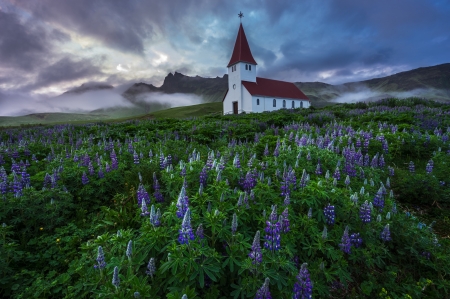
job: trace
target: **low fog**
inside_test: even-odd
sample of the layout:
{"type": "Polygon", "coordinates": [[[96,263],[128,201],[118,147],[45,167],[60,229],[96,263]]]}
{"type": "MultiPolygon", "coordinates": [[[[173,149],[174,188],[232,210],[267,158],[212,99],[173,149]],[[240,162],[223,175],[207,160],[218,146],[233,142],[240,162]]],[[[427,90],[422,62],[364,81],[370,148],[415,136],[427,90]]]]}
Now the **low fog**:
{"type": "Polygon", "coordinates": [[[341,94],[336,98],[330,101],[337,103],[345,103],[368,102],[375,101],[387,98],[393,98],[391,97],[402,99],[402,98],[415,97],[428,99],[438,101],[450,101],[450,90],[426,89],[415,89],[410,91],[398,92],[383,92],[372,90],[367,87],[363,86],[359,86],[355,91],[349,92],[345,92],[341,94]]]}
{"type": "Polygon", "coordinates": [[[69,93],[54,97],[50,97],[17,93],[0,93],[0,116],[19,116],[37,113],[88,113],[93,111],[97,112],[102,110],[115,109],[139,108],[145,106],[147,111],[152,108],[152,103],[155,107],[162,108],[169,108],[173,107],[193,105],[202,103],[202,98],[198,96],[189,94],[178,94],[148,93],[139,95],[133,103],[120,95],[130,86],[121,86],[113,89],[88,91],[80,94],[69,93]]]}

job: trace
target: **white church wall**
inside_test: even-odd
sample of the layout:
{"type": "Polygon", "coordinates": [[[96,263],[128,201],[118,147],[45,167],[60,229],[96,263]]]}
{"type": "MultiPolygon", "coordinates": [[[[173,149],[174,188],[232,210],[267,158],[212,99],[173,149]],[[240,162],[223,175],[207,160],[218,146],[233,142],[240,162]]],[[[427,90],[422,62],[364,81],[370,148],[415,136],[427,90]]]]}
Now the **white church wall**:
{"type": "Polygon", "coordinates": [[[252,108],[253,105],[252,101],[252,97],[251,95],[245,87],[242,87],[242,92],[243,104],[242,108],[245,112],[249,113],[253,111],[252,108]]]}
{"type": "Polygon", "coordinates": [[[252,65],[247,63],[238,63],[237,65],[237,69],[238,73],[241,73],[241,80],[243,81],[256,82],[256,65],[252,65]],[[248,68],[250,65],[251,70],[246,69],[245,70],[246,64],[248,68]]]}
{"type": "Polygon", "coordinates": [[[264,97],[257,96],[253,96],[252,99],[252,104],[253,112],[259,113],[264,111],[265,107],[265,104],[264,97]],[[258,106],[257,101],[259,98],[259,104],[258,106]]]}

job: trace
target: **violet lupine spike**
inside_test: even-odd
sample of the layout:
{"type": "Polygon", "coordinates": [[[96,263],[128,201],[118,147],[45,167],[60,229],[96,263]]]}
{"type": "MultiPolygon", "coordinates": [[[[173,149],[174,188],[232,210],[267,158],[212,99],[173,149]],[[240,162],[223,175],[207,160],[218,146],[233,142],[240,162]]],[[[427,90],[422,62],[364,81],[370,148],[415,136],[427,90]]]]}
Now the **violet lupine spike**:
{"type": "Polygon", "coordinates": [[[345,185],[348,187],[350,183],[350,178],[347,174],[345,181],[345,185]]]}
{"type": "Polygon", "coordinates": [[[410,160],[409,164],[408,169],[409,167],[409,172],[412,173],[416,172],[415,171],[415,166],[412,160],[411,162],[410,160]]]}
{"type": "Polygon", "coordinates": [[[311,281],[309,272],[307,268],[307,263],[303,263],[299,272],[299,273],[296,278],[297,280],[295,284],[294,283],[293,294],[293,299],[308,299],[312,298],[312,294],[313,286],[311,281]]]}
{"type": "Polygon", "coordinates": [[[286,233],[290,231],[290,225],[288,208],[284,208],[286,209],[282,212],[282,229],[283,233],[286,233]]]}
{"type": "Polygon", "coordinates": [[[384,201],[382,187],[380,187],[376,194],[374,198],[373,205],[373,206],[377,208],[381,211],[383,209],[384,205],[384,201]]]}
{"type": "Polygon", "coordinates": [[[117,266],[115,266],[114,269],[112,283],[116,288],[119,288],[120,285],[119,270],[117,266]]]}
{"type": "Polygon", "coordinates": [[[387,224],[384,228],[381,234],[381,238],[384,242],[389,241],[391,241],[392,240],[390,235],[389,224],[387,224]]]}
{"type": "Polygon", "coordinates": [[[154,274],[155,276],[156,270],[155,260],[152,256],[152,259],[151,257],[148,263],[147,268],[147,269],[145,273],[151,277],[153,278],[154,274]]]}
{"type": "Polygon", "coordinates": [[[190,210],[188,207],[184,215],[182,225],[180,230],[179,231],[179,236],[178,240],[180,244],[188,244],[190,240],[194,240],[195,238],[191,225],[191,221],[190,210]]]}
{"type": "Polygon", "coordinates": [[[330,225],[333,225],[335,222],[335,207],[332,205],[328,204],[324,209],[324,214],[326,219],[326,223],[330,225]]]}
{"type": "Polygon", "coordinates": [[[362,238],[361,238],[359,233],[353,233],[350,235],[350,239],[351,245],[357,248],[361,247],[363,242],[362,238]]]}
{"type": "Polygon", "coordinates": [[[270,279],[268,278],[266,278],[264,283],[261,288],[257,291],[255,295],[255,299],[272,299],[271,294],[269,289],[270,283],[270,279]]]}
{"type": "Polygon", "coordinates": [[[337,179],[335,180],[340,180],[340,172],[339,167],[336,167],[335,171],[333,175],[333,178],[337,179]]]}
{"type": "Polygon", "coordinates": [[[252,264],[254,265],[258,265],[261,264],[262,260],[262,252],[260,242],[260,231],[255,232],[255,236],[252,244],[251,251],[249,254],[250,259],[252,260],[252,264]]]}
{"type": "Polygon", "coordinates": [[[272,206],[272,211],[269,217],[269,221],[266,221],[265,238],[264,247],[272,251],[276,251],[280,249],[280,241],[281,237],[280,235],[281,229],[281,225],[282,225],[278,220],[276,206],[272,206]]]}
{"type": "Polygon", "coordinates": [[[89,183],[89,180],[85,172],[83,172],[82,177],[82,184],[85,185],[89,183]]]}
{"type": "Polygon", "coordinates": [[[189,201],[187,196],[186,193],[185,187],[183,186],[180,192],[176,206],[177,206],[177,213],[176,213],[178,218],[183,218],[189,206],[189,201]]]}
{"type": "Polygon", "coordinates": [[[151,213],[148,212],[148,208],[145,200],[142,200],[141,203],[141,209],[142,213],[139,215],[143,216],[147,216],[151,213]]]}
{"type": "Polygon", "coordinates": [[[231,227],[232,235],[235,235],[237,230],[238,224],[237,216],[235,212],[233,215],[231,227]]]}
{"type": "Polygon", "coordinates": [[[203,184],[201,185],[206,186],[208,174],[207,173],[207,168],[205,165],[202,169],[202,171],[200,173],[200,179],[199,177],[200,184],[203,184]]]}
{"type": "Polygon", "coordinates": [[[201,225],[200,223],[196,231],[196,234],[199,239],[200,240],[204,239],[204,231],[202,223],[201,225]]]}
{"type": "Polygon", "coordinates": [[[360,209],[360,213],[359,214],[360,218],[364,224],[370,223],[371,219],[371,209],[369,204],[367,200],[361,205],[360,209]]]}
{"type": "Polygon", "coordinates": [[[349,254],[351,253],[351,241],[348,232],[348,226],[345,227],[344,233],[341,239],[341,244],[340,242],[339,246],[344,253],[349,254]]]}

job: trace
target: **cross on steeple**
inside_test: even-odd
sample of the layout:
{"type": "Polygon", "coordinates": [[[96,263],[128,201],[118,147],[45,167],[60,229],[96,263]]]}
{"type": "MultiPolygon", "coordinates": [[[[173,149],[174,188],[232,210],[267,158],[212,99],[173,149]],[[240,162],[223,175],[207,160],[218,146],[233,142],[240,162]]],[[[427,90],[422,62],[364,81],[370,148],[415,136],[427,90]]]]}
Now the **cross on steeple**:
{"type": "Polygon", "coordinates": [[[242,20],[243,15],[244,16],[242,12],[241,11],[238,15],[239,19],[240,17],[240,23],[242,20]]]}

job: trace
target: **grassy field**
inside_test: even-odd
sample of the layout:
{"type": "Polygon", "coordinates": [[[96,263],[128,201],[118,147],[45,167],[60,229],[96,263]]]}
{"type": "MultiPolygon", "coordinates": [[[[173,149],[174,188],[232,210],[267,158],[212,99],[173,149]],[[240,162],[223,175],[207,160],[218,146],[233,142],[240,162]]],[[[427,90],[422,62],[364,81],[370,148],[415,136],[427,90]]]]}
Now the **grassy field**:
{"type": "Polygon", "coordinates": [[[157,119],[166,118],[176,118],[180,119],[192,117],[197,117],[212,114],[216,115],[222,113],[222,102],[215,102],[211,103],[207,103],[189,106],[177,107],[159,111],[143,116],[144,117],[159,118],[157,119]]]}

